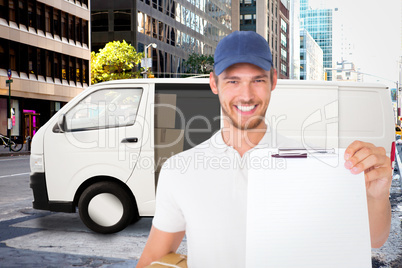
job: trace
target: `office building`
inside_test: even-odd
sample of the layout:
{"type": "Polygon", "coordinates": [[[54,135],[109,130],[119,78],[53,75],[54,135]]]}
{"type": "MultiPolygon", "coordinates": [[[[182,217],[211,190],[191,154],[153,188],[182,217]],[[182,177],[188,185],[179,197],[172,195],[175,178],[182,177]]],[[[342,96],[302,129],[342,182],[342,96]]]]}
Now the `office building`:
{"type": "Polygon", "coordinates": [[[289,44],[290,49],[289,53],[290,57],[289,67],[290,71],[289,79],[296,80],[300,79],[300,0],[291,0],[290,3],[290,46],[289,44]]]}
{"type": "Polygon", "coordinates": [[[217,43],[225,36],[232,32],[231,9],[232,0],[196,0],[192,1],[182,0],[117,0],[113,1],[97,0],[91,2],[92,26],[92,45],[93,51],[97,51],[108,42],[116,40],[125,41],[135,47],[138,52],[142,52],[149,44],[155,43],[158,47],[149,46],[147,53],[152,59],[152,70],[157,77],[176,77],[185,71],[183,63],[191,53],[210,55],[214,53],[217,43]]]}
{"type": "MultiPolygon", "coordinates": [[[[267,39],[270,46],[273,58],[273,65],[278,71],[278,78],[284,79],[289,78],[290,66],[290,16],[289,12],[290,8],[290,2],[287,0],[263,0],[259,1],[251,0],[238,0],[240,5],[239,19],[240,23],[240,30],[244,30],[255,31],[267,39]]],[[[233,21],[237,21],[236,15],[233,11],[233,21]]],[[[232,0],[233,6],[236,6],[233,1],[232,0]]]]}
{"type": "Polygon", "coordinates": [[[336,65],[336,77],[334,74],[334,80],[337,81],[342,81],[361,82],[362,80],[362,75],[356,68],[354,63],[349,61],[343,60],[341,62],[337,62],[336,65]]]}
{"type": "Polygon", "coordinates": [[[323,57],[323,51],[318,44],[305,29],[301,29],[300,32],[300,80],[324,80],[323,57]]]}
{"type": "MultiPolygon", "coordinates": [[[[309,0],[300,0],[300,16],[301,26],[299,27],[306,29],[322,49],[324,57],[323,61],[324,65],[324,71],[327,67],[329,69],[333,68],[333,51],[332,47],[333,33],[333,9],[326,9],[322,8],[314,9],[309,5],[309,0]]],[[[332,73],[328,72],[327,80],[332,81],[332,73]]]]}
{"type": "Polygon", "coordinates": [[[87,0],[60,0],[56,1],[48,0],[1,0],[0,5],[0,133],[7,134],[8,120],[7,121],[9,86],[5,84],[8,79],[7,71],[11,70],[11,112],[12,124],[11,135],[20,137],[24,139],[28,136],[32,137],[37,129],[44,123],[61,107],[89,85],[89,63],[90,59],[89,36],[89,25],[90,13],[87,0]]]}

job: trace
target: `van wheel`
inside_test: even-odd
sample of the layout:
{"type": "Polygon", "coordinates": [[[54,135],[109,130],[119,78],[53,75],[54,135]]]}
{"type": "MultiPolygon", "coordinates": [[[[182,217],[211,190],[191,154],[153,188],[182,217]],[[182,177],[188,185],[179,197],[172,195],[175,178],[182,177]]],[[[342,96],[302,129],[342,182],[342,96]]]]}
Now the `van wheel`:
{"type": "Polygon", "coordinates": [[[78,206],[80,217],[84,224],[90,229],[96,232],[105,234],[119,232],[128,226],[136,216],[135,217],[134,205],[126,191],[113,182],[98,182],[88,187],[82,194],[79,200],[78,206]]]}

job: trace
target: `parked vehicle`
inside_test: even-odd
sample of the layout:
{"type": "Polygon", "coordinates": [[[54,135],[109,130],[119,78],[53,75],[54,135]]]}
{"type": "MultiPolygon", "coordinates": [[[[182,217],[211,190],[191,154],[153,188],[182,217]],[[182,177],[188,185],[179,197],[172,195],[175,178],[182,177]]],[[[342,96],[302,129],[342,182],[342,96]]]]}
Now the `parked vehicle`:
{"type": "Polygon", "coordinates": [[[401,136],[402,134],[402,129],[399,125],[395,125],[395,134],[401,136]]]}
{"type": "MultiPolygon", "coordinates": [[[[118,232],[142,216],[153,216],[155,208],[155,194],[160,169],[165,160],[172,155],[193,147],[207,139],[221,127],[219,99],[210,91],[208,79],[138,79],[134,80],[120,80],[97,84],[88,88],[60,109],[34,136],[31,149],[31,187],[34,195],[33,208],[61,212],[76,212],[77,206],[82,221],[95,232],[106,233],[118,232]]],[[[386,148],[389,154],[394,140],[393,114],[389,91],[384,86],[357,83],[315,82],[280,80],[275,90],[266,116],[270,131],[296,139],[304,146],[314,145],[323,148],[345,147],[357,138],[386,148]]]]}

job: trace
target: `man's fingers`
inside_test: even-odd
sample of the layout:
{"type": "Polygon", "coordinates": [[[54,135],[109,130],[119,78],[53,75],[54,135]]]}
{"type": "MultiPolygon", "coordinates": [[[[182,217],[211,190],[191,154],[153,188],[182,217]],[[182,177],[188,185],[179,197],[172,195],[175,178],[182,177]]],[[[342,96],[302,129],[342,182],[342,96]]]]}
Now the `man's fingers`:
{"type": "Polygon", "coordinates": [[[375,146],[373,144],[360,141],[355,141],[349,145],[345,151],[344,157],[346,161],[348,160],[355,155],[355,153],[362,149],[363,148],[375,148],[375,146]]]}
{"type": "Polygon", "coordinates": [[[386,155],[378,154],[371,154],[367,155],[364,151],[359,154],[360,150],[357,154],[357,157],[356,155],[346,162],[345,165],[346,168],[350,169],[353,174],[358,174],[371,168],[374,168],[386,166],[389,162],[388,163],[389,159],[386,155]]]}
{"type": "Polygon", "coordinates": [[[392,180],[392,170],[391,170],[387,167],[378,167],[380,168],[375,168],[365,173],[365,178],[366,182],[369,182],[374,181],[380,179],[386,179],[386,181],[388,181],[392,180]]]}

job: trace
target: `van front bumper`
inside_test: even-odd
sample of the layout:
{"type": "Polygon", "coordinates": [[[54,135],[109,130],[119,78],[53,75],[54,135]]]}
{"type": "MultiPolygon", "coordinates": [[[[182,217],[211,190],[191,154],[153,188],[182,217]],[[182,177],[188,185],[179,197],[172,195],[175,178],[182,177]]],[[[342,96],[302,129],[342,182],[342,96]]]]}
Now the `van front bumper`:
{"type": "Polygon", "coordinates": [[[45,210],[57,212],[67,212],[72,213],[76,212],[76,208],[73,202],[49,201],[47,190],[45,173],[35,173],[30,176],[30,188],[32,189],[34,198],[33,205],[33,209],[45,210]]]}

